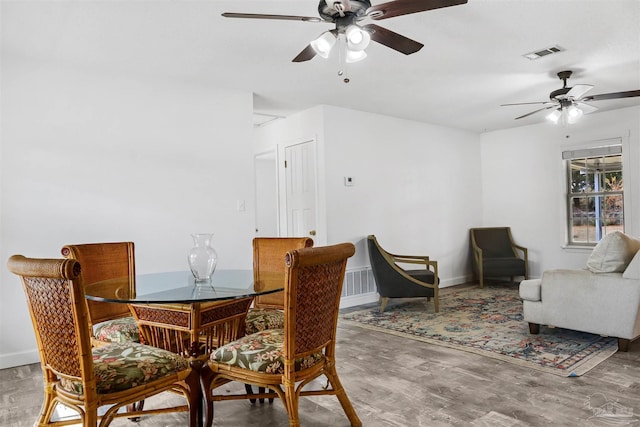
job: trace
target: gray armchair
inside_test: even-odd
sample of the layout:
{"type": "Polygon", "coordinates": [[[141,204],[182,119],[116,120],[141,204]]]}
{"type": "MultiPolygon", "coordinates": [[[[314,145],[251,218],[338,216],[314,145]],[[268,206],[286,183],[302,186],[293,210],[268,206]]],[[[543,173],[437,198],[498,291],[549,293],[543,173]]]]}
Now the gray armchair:
{"type": "Polygon", "coordinates": [[[439,312],[439,282],[437,261],[430,260],[429,256],[399,255],[391,254],[380,247],[374,235],[369,235],[367,240],[370,260],[374,277],[380,296],[380,312],[384,311],[389,298],[405,298],[426,297],[429,301],[433,297],[435,312],[439,312]],[[414,270],[405,270],[397,264],[421,264],[424,268],[414,270]]]}
{"type": "Polygon", "coordinates": [[[470,229],[470,240],[472,255],[472,264],[474,276],[479,281],[481,289],[484,287],[484,277],[498,277],[509,276],[512,283],[515,276],[522,276],[528,280],[528,253],[527,248],[515,244],[511,232],[510,227],[490,227],[488,228],[474,228],[470,229]]]}

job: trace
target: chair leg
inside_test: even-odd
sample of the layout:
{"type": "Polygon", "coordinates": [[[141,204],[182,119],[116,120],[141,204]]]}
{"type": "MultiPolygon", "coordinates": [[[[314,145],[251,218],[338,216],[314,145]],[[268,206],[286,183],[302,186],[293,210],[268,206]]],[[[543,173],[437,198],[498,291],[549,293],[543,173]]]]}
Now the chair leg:
{"type": "Polygon", "coordinates": [[[387,297],[381,297],[380,300],[380,313],[383,313],[386,306],[389,300],[389,298],[387,297]]]}
{"type": "MultiPolygon", "coordinates": [[[[245,382],[245,390],[248,395],[250,395],[254,394],[253,391],[252,387],[250,384],[246,384],[245,382]]],[[[254,398],[249,398],[250,402],[253,404],[257,403],[256,402],[256,399],[254,398]]]]}
{"type": "Polygon", "coordinates": [[[300,427],[300,423],[298,411],[298,397],[295,391],[295,383],[284,384],[285,396],[285,403],[288,414],[290,427],[300,427]]]}
{"type": "Polygon", "coordinates": [[[622,352],[628,352],[630,344],[630,340],[628,339],[618,338],[618,350],[622,352]]]}
{"type": "Polygon", "coordinates": [[[352,427],[361,427],[362,423],[354,409],[339,379],[334,365],[330,366],[327,366],[326,374],[341,405],[345,414],[348,418],[352,427]]]}
{"type": "MultiPolygon", "coordinates": [[[[85,407],[85,413],[83,419],[83,426],[98,426],[98,420],[97,407],[85,407]]],[[[105,420],[101,420],[101,425],[107,425],[111,422],[109,419],[105,420]]],[[[105,414],[105,418],[108,418],[108,415],[105,414]]],[[[93,405],[88,405],[91,406],[93,405]]]]}
{"type": "Polygon", "coordinates": [[[44,401],[41,410],[41,412],[37,426],[45,426],[50,425],[50,421],[57,403],[53,400],[53,396],[49,393],[45,392],[44,401]]]}
{"type": "MultiPolygon", "coordinates": [[[[142,411],[144,407],[144,400],[140,401],[129,405],[128,404],[126,409],[128,413],[129,412],[142,411]]],[[[129,418],[130,421],[136,422],[140,421],[141,417],[138,416],[129,418]]]]}
{"type": "MultiPolygon", "coordinates": [[[[203,397],[203,393],[207,392],[201,388],[200,372],[193,370],[185,380],[185,382],[189,392],[188,397],[188,401],[190,422],[189,426],[197,426],[201,424],[205,414],[209,416],[209,411],[206,407],[207,401],[203,397]]],[[[210,412],[213,419],[213,405],[211,402],[210,412]]],[[[139,409],[143,409],[141,405],[139,409]]]]}
{"type": "MultiPolygon", "coordinates": [[[[267,390],[263,387],[259,387],[258,390],[260,395],[261,394],[263,393],[267,390]]],[[[274,401],[274,398],[268,398],[268,401],[271,405],[274,401]]],[[[264,398],[261,398],[259,399],[260,403],[264,403],[264,398]]]]}
{"type": "Polygon", "coordinates": [[[540,324],[534,323],[528,322],[530,334],[539,334],[540,330],[540,324]]]}
{"type": "Polygon", "coordinates": [[[434,297],[434,309],[435,313],[438,313],[439,311],[439,297],[434,297]]]}
{"type": "MultiPolygon", "coordinates": [[[[206,363],[200,371],[200,379],[202,396],[204,401],[203,408],[204,414],[199,414],[200,416],[204,415],[204,427],[211,427],[213,423],[213,418],[214,412],[211,386],[214,376],[213,372],[209,368],[206,363]]],[[[252,401],[255,402],[255,399],[252,401]]]]}

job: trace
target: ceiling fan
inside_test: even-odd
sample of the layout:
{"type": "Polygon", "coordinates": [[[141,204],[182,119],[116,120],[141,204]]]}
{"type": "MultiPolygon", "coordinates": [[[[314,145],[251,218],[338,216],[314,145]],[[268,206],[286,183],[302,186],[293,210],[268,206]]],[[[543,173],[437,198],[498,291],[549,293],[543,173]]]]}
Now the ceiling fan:
{"type": "Polygon", "coordinates": [[[407,55],[414,53],[422,48],[423,44],[392,31],[372,23],[360,25],[360,22],[369,19],[374,21],[441,8],[464,4],[469,0],[395,0],[372,6],[369,0],[320,0],[318,7],[319,17],[244,13],[223,13],[222,16],[229,18],[241,18],[289,20],[318,23],[335,23],[335,29],[322,33],[317,39],[313,41],[294,58],[292,62],[301,62],[310,60],[317,55],[327,58],[331,49],[338,38],[344,38],[346,45],[346,62],[356,62],[367,56],[364,50],[371,40],[407,55]]]}
{"type": "Polygon", "coordinates": [[[515,120],[527,117],[539,112],[546,110],[553,109],[551,113],[547,115],[547,119],[555,123],[562,122],[570,124],[575,123],[582,115],[596,111],[598,108],[586,103],[586,101],[595,101],[615,99],[640,96],[640,90],[636,90],[595,95],[586,96],[584,95],[594,87],[592,85],[582,84],[578,84],[571,87],[567,87],[567,81],[570,77],[573,71],[562,71],[557,73],[559,79],[563,81],[563,87],[553,91],[549,94],[550,101],[503,104],[500,106],[528,105],[541,104],[546,106],[515,118],[515,120]]]}

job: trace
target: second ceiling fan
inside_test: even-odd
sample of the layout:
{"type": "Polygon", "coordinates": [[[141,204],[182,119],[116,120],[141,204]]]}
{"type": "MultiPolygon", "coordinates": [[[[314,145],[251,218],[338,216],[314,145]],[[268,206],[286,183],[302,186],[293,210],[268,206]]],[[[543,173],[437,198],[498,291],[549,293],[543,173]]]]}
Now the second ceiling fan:
{"type": "Polygon", "coordinates": [[[342,37],[346,45],[346,62],[356,62],[367,56],[364,50],[371,40],[407,55],[414,53],[422,48],[423,44],[380,26],[372,23],[360,25],[360,22],[368,19],[374,21],[441,8],[464,4],[469,0],[396,0],[372,6],[369,0],[320,0],[318,7],[319,17],[245,13],[223,13],[222,16],[229,18],[269,19],[282,20],[289,20],[318,23],[335,23],[335,29],[323,32],[317,39],[313,41],[294,58],[292,62],[300,62],[307,61],[318,55],[327,58],[331,49],[338,39],[342,37]]]}
{"type": "Polygon", "coordinates": [[[558,78],[563,81],[563,87],[553,91],[549,94],[549,101],[531,102],[503,104],[501,106],[535,105],[535,104],[544,105],[542,107],[523,115],[516,117],[515,120],[521,119],[546,110],[553,110],[547,115],[547,119],[554,123],[563,122],[567,124],[575,123],[584,114],[588,114],[597,110],[598,108],[586,103],[586,102],[634,97],[640,96],[640,90],[634,90],[585,96],[587,92],[591,90],[594,86],[586,84],[577,84],[571,87],[567,87],[567,80],[573,75],[571,70],[557,72],[558,78]]]}

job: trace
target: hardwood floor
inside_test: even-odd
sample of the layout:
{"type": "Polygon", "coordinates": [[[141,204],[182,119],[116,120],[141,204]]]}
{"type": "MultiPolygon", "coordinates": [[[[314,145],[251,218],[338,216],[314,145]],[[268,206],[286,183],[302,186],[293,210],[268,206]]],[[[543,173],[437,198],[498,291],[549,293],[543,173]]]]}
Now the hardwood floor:
{"type": "MultiPolygon", "coordinates": [[[[338,364],[337,369],[343,384],[364,426],[396,427],[439,426],[595,426],[635,424],[640,423],[640,340],[632,342],[628,353],[619,352],[581,377],[567,378],[544,373],[477,355],[339,323],[337,354],[338,364]],[[607,418],[611,413],[597,412],[606,408],[618,410],[618,419],[607,418]]],[[[0,370],[0,427],[32,426],[39,413],[42,400],[42,385],[40,369],[38,364],[0,370]]],[[[287,414],[277,399],[273,404],[253,405],[246,401],[219,402],[215,406],[215,425],[232,427],[245,426],[287,426],[287,414]]],[[[300,399],[301,426],[316,427],[349,425],[336,398],[331,396],[300,399]]],[[[139,426],[186,426],[186,414],[169,414],[142,418],[139,426]]],[[[148,399],[147,405],[178,398],[170,395],[148,399]]],[[[114,421],[113,426],[136,426],[130,420],[122,419],[114,421]]],[[[244,387],[230,383],[230,387],[244,387]]]]}

